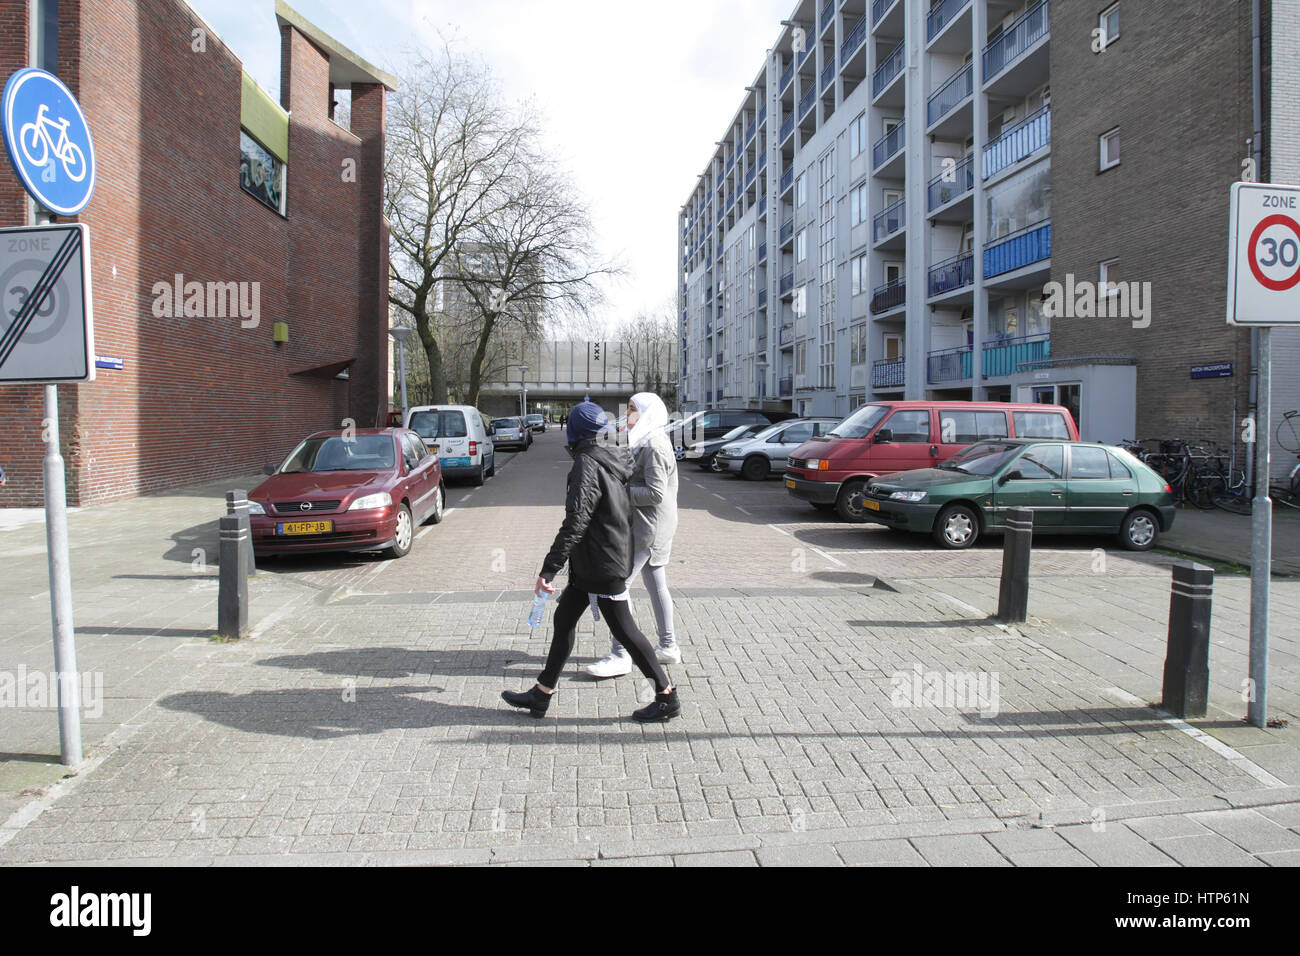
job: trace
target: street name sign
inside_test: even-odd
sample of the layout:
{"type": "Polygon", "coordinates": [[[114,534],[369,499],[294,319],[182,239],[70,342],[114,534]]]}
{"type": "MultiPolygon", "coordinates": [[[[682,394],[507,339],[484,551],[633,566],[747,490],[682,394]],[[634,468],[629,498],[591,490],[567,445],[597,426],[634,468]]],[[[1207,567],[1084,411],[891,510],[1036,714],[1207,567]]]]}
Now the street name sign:
{"type": "Polygon", "coordinates": [[[1237,325],[1272,326],[1300,325],[1300,186],[1238,182],[1231,185],[1227,310],[1227,323],[1237,325]]]}

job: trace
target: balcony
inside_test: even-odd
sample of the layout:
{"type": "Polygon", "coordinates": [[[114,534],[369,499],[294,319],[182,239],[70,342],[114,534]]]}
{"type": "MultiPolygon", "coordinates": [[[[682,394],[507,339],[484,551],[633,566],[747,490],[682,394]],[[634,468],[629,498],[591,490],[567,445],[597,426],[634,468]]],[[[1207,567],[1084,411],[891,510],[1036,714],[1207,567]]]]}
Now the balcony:
{"type": "Polygon", "coordinates": [[[767,289],[760,289],[757,294],[757,307],[761,309],[766,307],[767,303],[767,289]]]}
{"type": "Polygon", "coordinates": [[[926,20],[926,33],[927,43],[931,41],[969,4],[971,0],[940,0],[929,9],[926,20]]]}
{"type": "Polygon", "coordinates": [[[793,78],[794,72],[794,64],[793,60],[785,69],[782,73],[779,83],[778,91],[783,91],[793,78]]]}
{"type": "Polygon", "coordinates": [[[794,226],[793,220],[788,220],[781,225],[779,233],[779,243],[783,245],[792,238],[794,226]]]}
{"type": "Polygon", "coordinates": [[[792,344],[794,336],[793,325],[783,325],[779,331],[779,345],[782,346],[792,344]]]}
{"type": "Polygon", "coordinates": [[[985,83],[1019,60],[1041,39],[1048,35],[1050,26],[1049,5],[1048,0],[1042,0],[1014,22],[997,38],[985,46],[982,56],[982,76],[985,83]]]}
{"type": "Polygon", "coordinates": [[[767,107],[765,105],[760,108],[757,119],[757,125],[760,126],[765,122],[767,115],[767,107]]]}
{"type": "Polygon", "coordinates": [[[902,229],[905,224],[905,199],[899,199],[876,215],[873,220],[873,242],[878,243],[902,229]]]}
{"type": "Polygon", "coordinates": [[[711,404],[714,399],[714,394],[713,390],[706,390],[706,402],[711,404]]]}
{"type": "Polygon", "coordinates": [[[783,376],[778,381],[778,397],[793,397],[793,376],[783,376]]]}
{"type": "Polygon", "coordinates": [[[928,273],[929,296],[934,296],[943,294],[974,284],[973,253],[967,252],[933,265],[928,273]]]}
{"type": "Polygon", "coordinates": [[[746,174],[744,182],[746,186],[747,186],[753,182],[757,173],[757,166],[751,166],[746,174]]]}
{"type": "Polygon", "coordinates": [[[1008,376],[1016,372],[1019,366],[1026,363],[1039,362],[1050,358],[1050,333],[1040,333],[1039,334],[1008,338],[1004,337],[985,341],[981,362],[982,375],[986,378],[1008,376]]]}
{"type": "Polygon", "coordinates": [[[764,242],[759,245],[758,253],[756,261],[760,263],[766,260],[767,256],[767,243],[764,242]]]}
{"type": "Polygon", "coordinates": [[[865,18],[859,18],[855,25],[847,31],[845,39],[841,46],[840,57],[841,62],[846,62],[864,43],[866,36],[867,24],[865,18]]]}
{"type": "Polygon", "coordinates": [[[890,7],[894,0],[873,0],[871,21],[873,25],[878,24],[888,8],[890,7]]]}
{"type": "Polygon", "coordinates": [[[901,359],[886,359],[873,362],[871,379],[873,388],[900,388],[904,386],[904,371],[905,361],[901,359]]]}
{"type": "Polygon", "coordinates": [[[967,64],[952,75],[927,101],[927,125],[931,127],[973,93],[973,65],[967,64]]]}
{"type": "Polygon", "coordinates": [[[906,123],[899,123],[894,129],[887,133],[874,144],[872,153],[873,171],[878,171],[885,163],[889,159],[901,151],[905,145],[906,131],[906,123]]]}
{"type": "Polygon", "coordinates": [[[793,132],[795,120],[794,116],[790,115],[783,121],[780,131],[779,142],[784,142],[793,132]]]}
{"type": "Polygon", "coordinates": [[[874,72],[872,82],[872,93],[873,99],[879,96],[902,71],[904,63],[904,43],[900,42],[874,72]]]}
{"type": "Polygon", "coordinates": [[[967,380],[972,377],[973,359],[971,346],[961,346],[961,347],[932,351],[927,355],[927,378],[929,383],[934,384],[967,380]]]}
{"type": "Polygon", "coordinates": [[[1028,226],[985,246],[983,253],[983,274],[986,279],[1022,268],[1049,259],[1051,255],[1051,220],[1047,219],[1028,226]]]}
{"type": "Polygon", "coordinates": [[[724,364],[724,357],[725,353],[721,351],[716,352],[715,367],[724,364]]]}
{"type": "Polygon", "coordinates": [[[766,211],[767,197],[765,196],[760,198],[758,205],[758,216],[763,217],[766,211]]]}
{"type": "Polygon", "coordinates": [[[1012,127],[1004,130],[984,147],[982,176],[986,180],[1002,170],[1028,157],[1039,150],[1046,148],[1050,145],[1051,123],[1050,108],[1043,107],[1012,127]]]}
{"type": "Polygon", "coordinates": [[[725,169],[725,173],[729,173],[735,164],[736,158],[734,153],[729,156],[727,160],[725,169]]]}
{"type": "Polygon", "coordinates": [[[871,313],[877,315],[898,307],[904,304],[906,299],[906,280],[901,278],[878,287],[873,292],[869,306],[871,313]]]}
{"type": "Polygon", "coordinates": [[[815,103],[816,93],[816,87],[810,87],[804,94],[800,101],[797,115],[802,120],[815,103]]]}
{"type": "Polygon", "coordinates": [[[747,143],[752,139],[755,134],[757,127],[757,123],[752,123],[747,126],[744,135],[743,142],[747,143]]]}
{"type": "Polygon", "coordinates": [[[824,92],[831,84],[834,79],[837,65],[833,54],[831,54],[828,63],[824,68],[821,75],[820,89],[824,92]]]}
{"type": "Polygon", "coordinates": [[[819,18],[820,32],[824,32],[832,22],[835,4],[835,0],[828,0],[823,7],[819,18]]]}
{"type": "Polygon", "coordinates": [[[781,277],[779,284],[779,294],[783,296],[793,290],[794,282],[793,271],[781,277]]]}
{"type": "Polygon", "coordinates": [[[973,156],[968,155],[929,182],[927,192],[927,207],[930,212],[973,190],[973,156]]]}
{"type": "Polygon", "coordinates": [[[780,182],[780,193],[782,195],[792,187],[794,179],[793,167],[786,169],[782,174],[780,182]]]}

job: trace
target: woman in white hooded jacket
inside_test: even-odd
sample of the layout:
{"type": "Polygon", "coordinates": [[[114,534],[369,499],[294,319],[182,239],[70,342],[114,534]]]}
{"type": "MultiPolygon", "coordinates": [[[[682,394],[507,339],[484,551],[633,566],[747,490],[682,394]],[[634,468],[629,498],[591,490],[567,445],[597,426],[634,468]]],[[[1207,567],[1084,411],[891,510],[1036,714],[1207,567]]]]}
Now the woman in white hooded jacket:
{"type": "MultiPolygon", "coordinates": [[[[668,412],[661,398],[653,393],[643,392],[632,396],[627,417],[629,445],[635,457],[635,468],[628,486],[634,507],[632,518],[634,561],[629,586],[639,571],[649,595],[659,635],[656,657],[660,663],[680,664],[681,656],[674,631],[673,609],[666,578],[666,569],[677,524],[677,501],[678,485],[677,462],[672,445],[664,430],[669,421],[668,412]]],[[[610,654],[585,668],[587,673],[598,678],[616,677],[631,672],[632,661],[623,645],[613,640],[610,654]]]]}

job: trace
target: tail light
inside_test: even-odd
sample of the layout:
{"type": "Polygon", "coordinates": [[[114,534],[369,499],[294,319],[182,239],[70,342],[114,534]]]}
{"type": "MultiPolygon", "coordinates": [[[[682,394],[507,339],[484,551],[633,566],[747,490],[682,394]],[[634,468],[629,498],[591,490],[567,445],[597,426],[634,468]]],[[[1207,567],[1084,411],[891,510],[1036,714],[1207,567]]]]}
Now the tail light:
{"type": "Polygon", "coordinates": [[[477,454],[478,442],[470,440],[469,445],[469,455],[472,457],[477,454]]]}
{"type": "Polygon", "coordinates": [[[1171,494],[1174,492],[1170,484],[1167,483],[1164,487],[1164,491],[1171,494]]]}

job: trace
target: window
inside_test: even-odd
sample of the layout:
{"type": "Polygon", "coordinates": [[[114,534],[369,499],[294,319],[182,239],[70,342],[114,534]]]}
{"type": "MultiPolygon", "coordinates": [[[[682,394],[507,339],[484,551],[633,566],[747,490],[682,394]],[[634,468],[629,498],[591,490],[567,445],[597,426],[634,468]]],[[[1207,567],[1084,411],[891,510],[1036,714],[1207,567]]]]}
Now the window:
{"type": "Polygon", "coordinates": [[[850,158],[857,157],[869,146],[868,139],[867,117],[865,111],[850,123],[850,158]]]}
{"type": "Polygon", "coordinates": [[[807,238],[805,229],[798,232],[795,239],[795,262],[806,262],[807,254],[807,238]]]}
{"type": "Polygon", "coordinates": [[[866,221],[868,216],[867,193],[867,183],[862,184],[851,191],[850,198],[851,225],[856,226],[866,221]]]}
{"type": "Polygon", "coordinates": [[[899,443],[930,443],[930,411],[925,409],[897,410],[882,427],[892,430],[892,441],[899,443]]]}
{"type": "Polygon", "coordinates": [[[1120,151],[1119,126],[1099,136],[1099,146],[1100,158],[1099,171],[1103,171],[1118,165],[1120,161],[1120,151]]]}
{"type": "Polygon", "coordinates": [[[1101,46],[1103,50],[1120,38],[1119,4],[1116,3],[1102,12],[1099,16],[1099,23],[1101,46]]]}
{"type": "Polygon", "coordinates": [[[1050,217],[1051,213],[1050,198],[1051,176],[1049,163],[1044,161],[1019,174],[990,187],[985,194],[986,198],[988,241],[992,241],[1050,217]]]}
{"type": "Polygon", "coordinates": [[[1062,446],[1043,446],[1029,449],[1012,465],[1012,472],[1018,471],[1023,480],[1045,480],[1060,479],[1064,473],[1064,450],[1062,446]]]}
{"type": "Polygon", "coordinates": [[[813,425],[809,422],[803,422],[789,427],[770,438],[768,442],[786,444],[797,443],[801,444],[813,438],[813,425]]]}
{"type": "Polygon", "coordinates": [[[868,282],[867,265],[868,261],[866,255],[862,255],[850,260],[851,294],[855,296],[869,291],[868,282]]]}
{"type": "Polygon", "coordinates": [[[1059,413],[1041,412],[1015,411],[1013,415],[1016,437],[1021,438],[1050,439],[1062,439],[1069,440],[1071,436],[1063,418],[1059,413]]]}
{"type": "Polygon", "coordinates": [[[1115,258],[1100,262],[1099,275],[1099,294],[1110,296],[1117,294],[1117,287],[1111,284],[1119,282],[1117,278],[1119,259],[1115,258]]]}
{"type": "Polygon", "coordinates": [[[282,216],[285,214],[285,189],[286,165],[241,128],[240,135],[240,185],[243,190],[282,216]]]}
{"type": "Polygon", "coordinates": [[[1109,454],[1110,473],[1110,477],[1114,479],[1130,480],[1134,477],[1132,471],[1118,457],[1113,454],[1109,454]]]}
{"type": "Polygon", "coordinates": [[[800,174],[797,178],[795,184],[795,192],[794,203],[796,207],[804,205],[806,201],[806,174],[800,174]]]}
{"type": "Polygon", "coordinates": [[[409,427],[423,438],[428,439],[466,437],[467,431],[464,413],[456,410],[429,410],[412,413],[409,427]]]}
{"type": "Polygon", "coordinates": [[[850,364],[855,365],[861,365],[867,363],[867,328],[865,324],[852,326],[850,332],[851,338],[850,364]]]}
{"type": "Polygon", "coordinates": [[[1074,479],[1110,479],[1109,455],[1103,447],[1074,446],[1071,451],[1071,460],[1069,478],[1074,479]]]}
{"type": "Polygon", "coordinates": [[[969,445],[981,440],[1008,437],[1006,415],[1002,412],[981,412],[958,410],[940,410],[940,441],[945,444],[969,445]]]}

